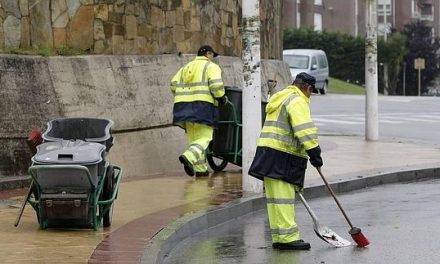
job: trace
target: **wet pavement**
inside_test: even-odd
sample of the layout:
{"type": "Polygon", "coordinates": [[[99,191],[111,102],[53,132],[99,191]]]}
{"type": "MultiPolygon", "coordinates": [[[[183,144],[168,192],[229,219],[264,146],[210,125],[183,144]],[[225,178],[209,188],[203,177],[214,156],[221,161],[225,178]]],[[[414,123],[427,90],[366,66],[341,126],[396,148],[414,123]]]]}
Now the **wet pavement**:
{"type": "MultiPolygon", "coordinates": [[[[26,193],[25,189],[12,191],[0,192],[0,263],[139,263],[147,245],[155,235],[174,221],[183,216],[252,194],[243,194],[241,184],[241,169],[235,166],[229,166],[226,173],[217,173],[205,178],[196,179],[185,176],[183,172],[176,174],[127,178],[121,183],[118,199],[115,203],[112,227],[98,230],[86,230],[48,229],[40,231],[34,210],[28,205],[17,229],[13,225],[23,197],[26,193]]],[[[320,136],[324,161],[323,171],[329,182],[338,182],[393,171],[402,171],[430,166],[440,167],[440,150],[432,147],[393,142],[367,142],[361,137],[335,136],[320,136]],[[411,153],[411,157],[406,157],[395,153],[411,153]]],[[[306,186],[322,185],[322,181],[316,171],[309,167],[306,177],[306,186]]],[[[337,222],[341,225],[334,225],[326,216],[325,223],[341,235],[347,232],[343,219],[337,222]]],[[[245,231],[244,237],[249,236],[256,247],[268,246],[261,237],[253,239],[254,234],[250,231],[245,231]]],[[[314,242],[305,236],[311,232],[305,230],[302,235],[312,241],[313,251],[321,246],[330,252],[334,252],[325,245],[314,242]]],[[[364,227],[363,221],[357,220],[356,224],[364,227]]],[[[256,257],[263,251],[255,249],[256,257]]],[[[300,224],[304,228],[312,228],[304,224],[300,224]]],[[[225,243],[232,248],[237,246],[225,243]]],[[[204,246],[198,250],[204,251],[204,246]]],[[[374,232],[368,230],[369,235],[374,232]]]]}
{"type": "MultiPolygon", "coordinates": [[[[120,187],[118,199],[115,204],[112,227],[108,228],[102,228],[97,231],[89,230],[53,229],[40,230],[34,210],[28,204],[18,227],[14,228],[13,224],[22,200],[22,196],[14,196],[0,201],[0,263],[65,263],[67,258],[69,263],[85,263],[89,261],[99,263],[110,260],[116,263],[139,263],[143,249],[150,238],[168,223],[186,214],[210,207],[241,197],[241,177],[236,173],[219,173],[211,177],[196,179],[185,176],[170,176],[161,178],[127,179],[120,187]]],[[[17,195],[17,191],[12,194],[17,195]]]]}
{"type": "MultiPolygon", "coordinates": [[[[438,263],[438,243],[437,239],[440,235],[440,206],[438,202],[440,198],[440,179],[419,182],[385,185],[338,196],[341,202],[355,226],[362,228],[362,232],[372,243],[366,248],[359,248],[355,246],[340,248],[335,248],[321,240],[315,235],[310,217],[302,204],[297,203],[297,220],[303,240],[310,242],[312,247],[310,251],[284,251],[276,250],[271,247],[270,236],[266,211],[262,210],[228,222],[218,227],[204,231],[184,241],[166,257],[164,263],[170,264],[181,263],[201,264],[206,263],[231,264],[238,263],[245,264],[272,263],[311,264],[356,263],[360,264],[373,263],[408,264],[420,263],[429,264],[438,263]]],[[[349,227],[332,198],[328,197],[308,200],[310,205],[317,215],[321,223],[329,227],[341,236],[352,241],[348,233],[349,227]]]]}

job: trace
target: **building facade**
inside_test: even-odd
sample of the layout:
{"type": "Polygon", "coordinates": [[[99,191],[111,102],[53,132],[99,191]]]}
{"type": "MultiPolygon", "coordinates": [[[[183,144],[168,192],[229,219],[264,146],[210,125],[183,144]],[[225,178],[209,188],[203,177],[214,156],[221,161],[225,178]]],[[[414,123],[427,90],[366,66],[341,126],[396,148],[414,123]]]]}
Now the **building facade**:
{"type": "MultiPolygon", "coordinates": [[[[324,30],[332,32],[337,32],[346,33],[355,36],[365,36],[365,24],[366,0],[284,0],[283,17],[283,28],[312,28],[318,31],[324,30]]],[[[378,30],[378,35],[383,36],[385,32],[390,33],[391,28],[402,30],[404,26],[414,20],[422,20],[432,27],[434,36],[440,36],[440,23],[439,19],[440,11],[440,0],[377,0],[378,30]]]]}

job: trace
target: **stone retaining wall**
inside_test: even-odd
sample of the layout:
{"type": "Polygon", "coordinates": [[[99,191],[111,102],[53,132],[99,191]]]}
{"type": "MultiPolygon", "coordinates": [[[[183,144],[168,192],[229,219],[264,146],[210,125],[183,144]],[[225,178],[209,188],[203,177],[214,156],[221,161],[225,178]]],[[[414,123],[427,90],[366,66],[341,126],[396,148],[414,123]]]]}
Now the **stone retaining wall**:
{"type": "MultiPolygon", "coordinates": [[[[74,0],[0,0],[0,49],[23,48],[77,48],[96,54],[170,54],[179,52],[188,53],[195,53],[202,44],[210,44],[221,54],[229,56],[241,56],[241,1],[224,0],[74,0]]],[[[270,59],[281,59],[282,41],[282,27],[281,23],[282,5],[282,0],[269,1],[263,0],[260,4],[261,21],[262,25],[261,42],[262,54],[261,58],[270,59]]]]}

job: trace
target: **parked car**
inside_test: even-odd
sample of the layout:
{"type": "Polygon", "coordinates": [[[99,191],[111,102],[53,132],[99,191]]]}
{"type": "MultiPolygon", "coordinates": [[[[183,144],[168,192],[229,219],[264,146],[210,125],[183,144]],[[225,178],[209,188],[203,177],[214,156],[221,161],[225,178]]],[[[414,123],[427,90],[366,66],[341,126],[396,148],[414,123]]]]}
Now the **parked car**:
{"type": "Polygon", "coordinates": [[[320,94],[326,94],[328,86],[329,74],[329,67],[326,54],[324,51],[315,49],[288,49],[283,51],[283,59],[289,66],[291,74],[293,79],[295,79],[296,75],[301,72],[305,72],[315,77],[316,79],[316,88],[320,94]]]}

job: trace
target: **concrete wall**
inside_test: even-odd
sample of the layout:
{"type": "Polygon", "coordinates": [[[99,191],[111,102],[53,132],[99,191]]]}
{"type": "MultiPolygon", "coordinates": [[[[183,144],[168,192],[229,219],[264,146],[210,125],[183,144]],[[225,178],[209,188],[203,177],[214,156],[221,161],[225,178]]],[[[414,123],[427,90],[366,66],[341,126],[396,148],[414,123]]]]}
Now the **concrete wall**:
{"type": "MultiPolygon", "coordinates": [[[[0,95],[3,99],[0,109],[0,174],[13,175],[25,174],[31,157],[25,143],[25,138],[32,128],[46,129],[46,122],[56,117],[95,117],[112,119],[115,123],[113,129],[116,140],[109,157],[113,163],[121,165],[129,176],[138,176],[165,173],[181,169],[177,161],[177,157],[186,145],[185,135],[181,129],[171,126],[173,99],[168,87],[170,79],[175,72],[195,55],[174,55],[114,56],[101,55],[77,57],[54,57],[0,56],[0,95]]],[[[268,79],[278,79],[277,89],[285,87],[291,79],[288,68],[283,62],[276,60],[262,60],[262,94],[265,99],[269,91],[265,84],[268,79]]],[[[240,58],[220,56],[217,61],[222,68],[225,85],[242,87],[242,66],[240,58]]]]}

